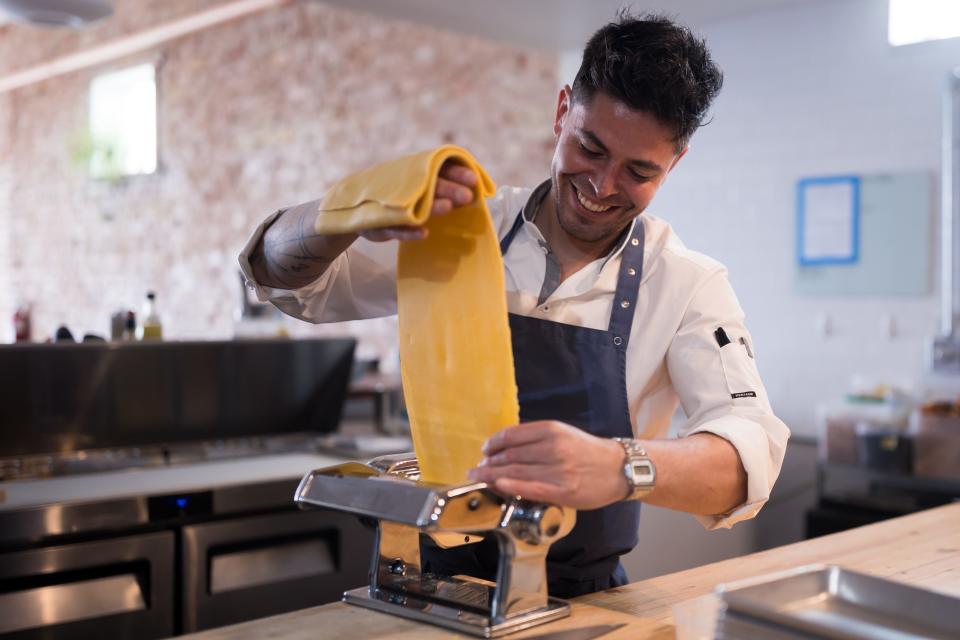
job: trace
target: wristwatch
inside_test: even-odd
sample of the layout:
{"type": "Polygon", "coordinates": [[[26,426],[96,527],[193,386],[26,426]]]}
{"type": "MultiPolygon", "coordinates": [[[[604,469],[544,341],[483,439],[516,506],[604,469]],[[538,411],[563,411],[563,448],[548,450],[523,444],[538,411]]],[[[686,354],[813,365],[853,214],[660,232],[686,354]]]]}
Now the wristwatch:
{"type": "Polygon", "coordinates": [[[627,482],[628,492],[623,500],[638,500],[650,493],[654,489],[656,478],[656,471],[654,463],[647,455],[645,450],[638,441],[630,438],[613,438],[624,450],[623,473],[627,482]]]}

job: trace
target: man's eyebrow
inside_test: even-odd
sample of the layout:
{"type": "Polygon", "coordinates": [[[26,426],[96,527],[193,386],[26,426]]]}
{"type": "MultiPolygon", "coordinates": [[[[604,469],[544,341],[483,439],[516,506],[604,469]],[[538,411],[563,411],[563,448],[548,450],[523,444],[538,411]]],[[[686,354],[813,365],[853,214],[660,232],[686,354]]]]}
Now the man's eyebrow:
{"type": "MultiPolygon", "coordinates": [[[[635,168],[637,168],[658,173],[663,173],[663,168],[658,164],[649,160],[635,159],[631,159],[626,162],[635,168]]],[[[578,128],[577,131],[584,137],[588,139],[591,143],[599,148],[602,152],[607,152],[608,148],[603,143],[592,131],[586,129],[578,128]]]]}

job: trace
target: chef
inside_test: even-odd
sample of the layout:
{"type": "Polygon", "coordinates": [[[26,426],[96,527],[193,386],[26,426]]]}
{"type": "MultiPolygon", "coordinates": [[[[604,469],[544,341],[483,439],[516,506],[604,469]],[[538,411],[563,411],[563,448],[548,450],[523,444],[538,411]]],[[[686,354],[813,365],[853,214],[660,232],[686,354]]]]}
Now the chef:
{"type": "MultiPolygon", "coordinates": [[[[503,493],[577,508],[577,526],[551,549],[547,563],[550,594],[571,597],[624,584],[627,579],[619,558],[638,544],[638,521],[641,502],[692,513],[709,529],[724,528],[754,516],[768,498],[782,462],[790,430],[773,414],[755,364],[757,354],[723,264],[685,247],[666,221],[644,211],[682,157],[723,81],[705,45],[686,28],[660,16],[623,15],[591,36],[573,85],[559,91],[553,128],[556,142],[548,179],[533,188],[501,187],[487,203],[501,244],[522,424],[504,428],[484,443],[484,459],[470,474],[503,493]],[[666,437],[678,404],[686,416],[676,438],[666,437]]],[[[312,232],[317,200],[276,212],[259,225],[240,257],[241,268],[261,299],[271,301],[288,314],[313,322],[334,322],[396,314],[396,241],[415,241],[426,236],[423,227],[393,227],[352,234],[322,236],[312,232]]],[[[447,550],[425,546],[422,557],[427,571],[494,578],[497,548],[491,540],[447,550]]],[[[441,170],[431,215],[457,215],[457,207],[472,201],[477,175],[464,167],[450,164],[441,170]]],[[[670,541],[654,540],[650,549],[670,541]]]]}

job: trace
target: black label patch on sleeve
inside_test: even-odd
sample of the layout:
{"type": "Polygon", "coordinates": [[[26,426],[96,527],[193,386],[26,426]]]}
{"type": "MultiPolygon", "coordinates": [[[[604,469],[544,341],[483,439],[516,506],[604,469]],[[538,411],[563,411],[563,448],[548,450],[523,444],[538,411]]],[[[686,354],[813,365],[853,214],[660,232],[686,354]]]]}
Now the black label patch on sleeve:
{"type": "Polygon", "coordinates": [[[738,398],[742,398],[751,397],[756,398],[757,394],[752,391],[748,391],[744,392],[735,393],[731,394],[731,398],[737,399],[738,398]]]}

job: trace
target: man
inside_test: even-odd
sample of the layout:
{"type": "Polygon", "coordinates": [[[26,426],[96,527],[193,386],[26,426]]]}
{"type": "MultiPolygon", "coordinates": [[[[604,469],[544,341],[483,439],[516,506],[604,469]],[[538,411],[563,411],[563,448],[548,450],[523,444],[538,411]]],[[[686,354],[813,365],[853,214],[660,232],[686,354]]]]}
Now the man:
{"type": "MultiPolygon", "coordinates": [[[[643,212],[681,157],[723,81],[703,42],[682,27],[660,17],[635,18],[625,14],[591,37],[573,86],[560,90],[554,126],[556,145],[549,179],[533,190],[502,187],[488,204],[501,240],[522,423],[492,435],[484,448],[485,459],[470,474],[504,493],[578,508],[575,531],[552,547],[547,568],[551,595],[570,597],[622,584],[627,580],[618,559],[637,544],[639,501],[692,513],[711,529],[753,517],[768,497],[779,470],[790,431],[773,414],[757,372],[742,313],[722,265],[685,247],[665,222],[643,212]],[[678,403],[688,417],[677,439],[665,439],[678,403]],[[637,472],[655,466],[655,481],[637,472]]],[[[273,214],[255,233],[241,257],[242,268],[261,296],[293,315],[316,323],[396,314],[394,240],[414,241],[426,236],[422,228],[377,229],[360,235],[316,236],[311,232],[316,201],[273,214]]],[[[424,566],[437,572],[491,576],[496,564],[496,548],[484,543],[444,551],[424,547],[424,566]]],[[[456,207],[470,201],[477,176],[461,166],[445,166],[437,186],[433,215],[456,215],[456,207]]]]}

